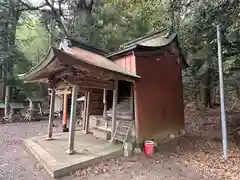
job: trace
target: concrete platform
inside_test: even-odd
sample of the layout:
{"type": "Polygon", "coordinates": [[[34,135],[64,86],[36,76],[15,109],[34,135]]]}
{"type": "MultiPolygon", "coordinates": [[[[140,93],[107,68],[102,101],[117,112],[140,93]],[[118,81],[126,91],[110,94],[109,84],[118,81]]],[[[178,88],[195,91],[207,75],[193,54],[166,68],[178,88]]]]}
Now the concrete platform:
{"type": "Polygon", "coordinates": [[[75,139],[75,147],[76,153],[72,155],[68,155],[66,152],[68,145],[68,133],[62,133],[53,135],[54,140],[47,141],[45,140],[46,136],[36,137],[29,139],[24,140],[26,146],[29,150],[41,163],[44,167],[50,174],[54,178],[61,177],[67,175],[71,172],[99,163],[104,160],[116,157],[122,155],[122,149],[121,145],[114,144],[109,144],[109,142],[95,137],[91,135],[86,135],[82,132],[76,130],[75,139]]]}

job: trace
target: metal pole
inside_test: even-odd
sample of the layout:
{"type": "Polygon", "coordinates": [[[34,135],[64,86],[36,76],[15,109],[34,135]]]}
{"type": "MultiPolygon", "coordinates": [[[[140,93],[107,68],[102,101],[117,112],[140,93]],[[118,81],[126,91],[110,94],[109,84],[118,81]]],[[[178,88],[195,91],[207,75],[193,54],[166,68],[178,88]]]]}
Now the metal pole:
{"type": "Polygon", "coordinates": [[[217,25],[217,33],[218,51],[218,57],[219,69],[219,73],[220,91],[221,109],[221,118],[222,134],[223,152],[224,159],[227,160],[228,156],[228,147],[227,130],[226,117],[225,112],[224,95],[224,87],[223,78],[222,61],[222,55],[221,38],[220,29],[220,25],[217,25]]]}

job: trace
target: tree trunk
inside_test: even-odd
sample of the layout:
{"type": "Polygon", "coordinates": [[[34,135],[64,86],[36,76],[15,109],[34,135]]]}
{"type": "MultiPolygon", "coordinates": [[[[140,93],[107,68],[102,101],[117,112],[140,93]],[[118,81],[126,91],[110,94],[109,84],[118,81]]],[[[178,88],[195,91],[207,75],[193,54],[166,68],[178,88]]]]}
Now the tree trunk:
{"type": "Polygon", "coordinates": [[[240,89],[238,84],[235,88],[236,94],[238,101],[240,101],[240,89]]]}
{"type": "Polygon", "coordinates": [[[9,13],[7,9],[6,8],[2,8],[0,14],[1,18],[2,17],[0,20],[0,42],[1,60],[0,59],[1,67],[0,71],[1,75],[1,89],[2,91],[0,95],[1,101],[4,102],[5,97],[5,93],[6,85],[5,87],[6,79],[6,61],[8,53],[8,27],[9,21],[7,20],[9,15],[9,13]]]}
{"type": "Polygon", "coordinates": [[[10,110],[10,104],[9,106],[10,98],[10,86],[8,85],[6,85],[5,96],[5,117],[9,116],[10,110]]]}
{"type": "Polygon", "coordinates": [[[74,37],[78,39],[80,39],[88,43],[93,41],[94,39],[94,34],[92,26],[94,22],[92,13],[92,9],[94,5],[94,1],[92,0],[76,0],[75,15],[76,15],[75,20],[73,26],[74,27],[73,29],[74,37]]]}
{"type": "Polygon", "coordinates": [[[211,92],[209,87],[205,88],[204,89],[204,105],[205,107],[209,107],[212,108],[211,96],[211,92]]]}
{"type": "Polygon", "coordinates": [[[203,90],[204,105],[205,107],[209,107],[212,108],[211,95],[211,71],[209,69],[203,74],[202,79],[202,84],[204,89],[203,90]]]}
{"type": "MultiPolygon", "coordinates": [[[[4,33],[8,32],[6,33],[8,34],[2,34],[0,35],[4,37],[4,49],[7,54],[4,58],[4,82],[6,91],[5,92],[5,103],[7,103],[6,106],[7,107],[12,96],[11,95],[11,91],[12,93],[11,87],[6,85],[8,80],[12,75],[13,61],[14,61],[13,56],[15,47],[16,33],[18,21],[20,17],[20,4],[18,0],[9,0],[7,5],[11,7],[11,11],[10,8],[7,12],[7,17],[6,17],[4,33]]],[[[5,108],[5,113],[7,113],[8,108],[5,108]]]]}

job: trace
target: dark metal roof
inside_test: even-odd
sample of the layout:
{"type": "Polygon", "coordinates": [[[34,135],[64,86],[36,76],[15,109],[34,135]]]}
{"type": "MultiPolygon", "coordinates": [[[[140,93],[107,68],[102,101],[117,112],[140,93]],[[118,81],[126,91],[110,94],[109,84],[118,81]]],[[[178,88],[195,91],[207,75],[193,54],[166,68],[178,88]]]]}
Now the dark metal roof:
{"type": "Polygon", "coordinates": [[[124,49],[136,46],[137,45],[150,40],[155,40],[157,37],[157,41],[159,37],[161,41],[156,42],[158,43],[167,44],[163,42],[166,41],[170,37],[168,37],[169,35],[164,31],[156,31],[158,32],[151,33],[146,35],[125,43],[120,46],[120,49],[124,49]]]}
{"type": "Polygon", "coordinates": [[[71,38],[66,39],[69,40],[72,46],[73,46],[83,49],[93,52],[97,54],[103,55],[104,56],[110,52],[103,50],[99,48],[97,48],[91,45],[85,43],[78,40],[76,40],[71,38]]]}
{"type": "Polygon", "coordinates": [[[111,57],[125,53],[134,49],[138,47],[139,46],[151,48],[159,48],[167,45],[173,41],[176,37],[177,36],[176,33],[171,33],[173,34],[166,33],[163,31],[157,31],[159,32],[152,33],[145,36],[143,36],[132,41],[126,43],[120,46],[120,50],[116,52],[108,54],[107,57],[111,58],[111,57]]]}
{"type": "Polygon", "coordinates": [[[151,50],[151,49],[154,50],[165,47],[166,46],[173,42],[176,42],[176,48],[177,48],[179,52],[178,55],[181,61],[181,65],[185,68],[186,67],[188,67],[188,65],[186,61],[182,52],[182,50],[179,43],[178,38],[176,33],[167,32],[163,31],[157,31],[159,32],[152,33],[145,36],[143,36],[132,41],[126,43],[120,46],[120,50],[118,51],[107,55],[108,58],[113,60],[114,59],[120,57],[118,56],[126,55],[126,53],[132,52],[132,51],[144,49],[151,50]]]}

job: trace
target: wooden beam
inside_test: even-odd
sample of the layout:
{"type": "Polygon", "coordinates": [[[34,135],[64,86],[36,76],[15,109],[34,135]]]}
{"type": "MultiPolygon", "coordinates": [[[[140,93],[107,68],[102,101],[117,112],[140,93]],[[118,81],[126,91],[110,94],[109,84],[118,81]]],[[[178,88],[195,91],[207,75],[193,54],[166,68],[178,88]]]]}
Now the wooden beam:
{"type": "Polygon", "coordinates": [[[116,129],[116,108],[118,96],[118,82],[116,79],[115,81],[114,85],[115,84],[114,88],[115,88],[113,92],[113,98],[112,113],[112,129],[111,138],[113,138],[114,133],[116,129]]]}
{"type": "Polygon", "coordinates": [[[63,95],[68,94],[66,95],[71,94],[71,91],[69,89],[68,91],[64,90],[57,90],[56,93],[56,95],[63,95]]]}
{"type": "Polygon", "coordinates": [[[72,66],[73,66],[77,69],[84,69],[87,71],[99,72],[99,76],[102,75],[105,77],[107,77],[110,79],[119,79],[129,81],[133,81],[136,79],[138,79],[138,77],[134,77],[129,75],[118,72],[112,71],[108,69],[106,69],[102,67],[95,66],[91,64],[89,64],[83,61],[77,59],[72,56],[70,56],[67,54],[63,52],[59,51],[59,57],[61,57],[60,61],[62,62],[60,63],[66,64],[72,66]]]}
{"type": "Polygon", "coordinates": [[[83,80],[89,80],[91,78],[94,82],[94,80],[98,81],[102,80],[103,81],[108,81],[110,79],[115,79],[111,76],[107,76],[105,72],[104,71],[98,72],[85,70],[79,69],[73,65],[71,67],[72,70],[66,71],[62,73],[58,76],[59,78],[66,77],[78,77],[82,79],[83,80]]]}
{"type": "Polygon", "coordinates": [[[62,78],[70,84],[75,84],[77,85],[82,89],[80,90],[85,89],[103,89],[112,90],[114,89],[114,85],[113,81],[108,81],[94,80],[90,78],[89,79],[85,79],[70,77],[65,77],[67,78],[62,78]]]}
{"type": "Polygon", "coordinates": [[[106,101],[107,97],[107,91],[108,90],[104,89],[103,94],[103,103],[104,107],[103,112],[103,119],[105,122],[105,129],[109,128],[108,127],[107,118],[107,99],[106,101]]]}
{"type": "MultiPolygon", "coordinates": [[[[123,74],[119,72],[112,71],[98,67],[87,67],[91,71],[91,75],[90,73],[89,76],[96,77],[102,79],[109,80],[111,79],[124,80],[132,82],[135,80],[133,79],[140,79],[136,77],[136,78],[123,74]]],[[[79,69],[77,68],[82,68],[81,66],[77,65],[75,65],[77,71],[79,69]]]]}
{"type": "Polygon", "coordinates": [[[90,104],[90,92],[87,92],[87,96],[86,105],[87,109],[86,107],[86,121],[85,130],[85,134],[88,134],[89,130],[88,132],[89,128],[89,118],[90,104]]]}
{"type": "Polygon", "coordinates": [[[84,103],[83,117],[83,129],[85,132],[86,126],[86,119],[87,105],[87,92],[84,93],[85,98],[84,103]]]}
{"type": "Polygon", "coordinates": [[[139,142],[139,132],[140,134],[139,129],[139,120],[137,115],[138,111],[137,100],[137,93],[136,88],[136,84],[134,81],[133,86],[133,88],[134,92],[133,90],[134,94],[134,112],[135,120],[134,118],[135,122],[135,127],[136,137],[137,145],[139,142]]]}
{"type": "MultiPolygon", "coordinates": [[[[67,86],[63,86],[59,87],[58,85],[56,93],[57,95],[61,95],[67,93],[67,94],[71,94],[71,90],[72,86],[71,88],[72,85],[68,84],[67,86]]],[[[79,88],[78,89],[82,88],[81,89],[81,92],[90,92],[94,90],[94,88],[85,88],[78,86],[79,88]]]]}
{"type": "Polygon", "coordinates": [[[80,87],[91,88],[100,89],[104,89],[113,90],[114,89],[114,85],[112,81],[90,81],[80,80],[78,84],[80,87]]]}
{"type": "Polygon", "coordinates": [[[72,89],[72,94],[71,111],[70,118],[69,139],[69,144],[68,148],[67,153],[71,155],[72,153],[73,155],[75,151],[74,150],[74,144],[75,132],[76,116],[77,100],[77,87],[75,84],[72,89]]]}
{"type": "Polygon", "coordinates": [[[134,109],[134,85],[132,82],[131,84],[130,87],[131,85],[130,92],[130,111],[132,116],[132,120],[136,119],[135,118],[134,109]]]}
{"type": "Polygon", "coordinates": [[[47,140],[51,140],[52,138],[53,121],[54,117],[54,113],[55,99],[55,89],[53,88],[51,88],[51,93],[50,106],[49,115],[48,130],[48,135],[47,140]]]}
{"type": "Polygon", "coordinates": [[[107,99],[106,101],[107,95],[107,91],[108,90],[104,89],[103,94],[103,102],[104,106],[103,115],[103,119],[106,120],[106,116],[107,106],[107,99]]]}
{"type": "MultiPolygon", "coordinates": [[[[65,90],[64,91],[68,89],[70,86],[69,84],[65,82],[61,79],[61,81],[59,81],[59,83],[55,85],[56,89],[61,91],[65,90]]],[[[71,91],[70,92],[71,94],[71,91]]]]}
{"type": "Polygon", "coordinates": [[[85,88],[84,88],[80,86],[77,87],[81,88],[81,92],[91,92],[95,89],[85,88]]]}

